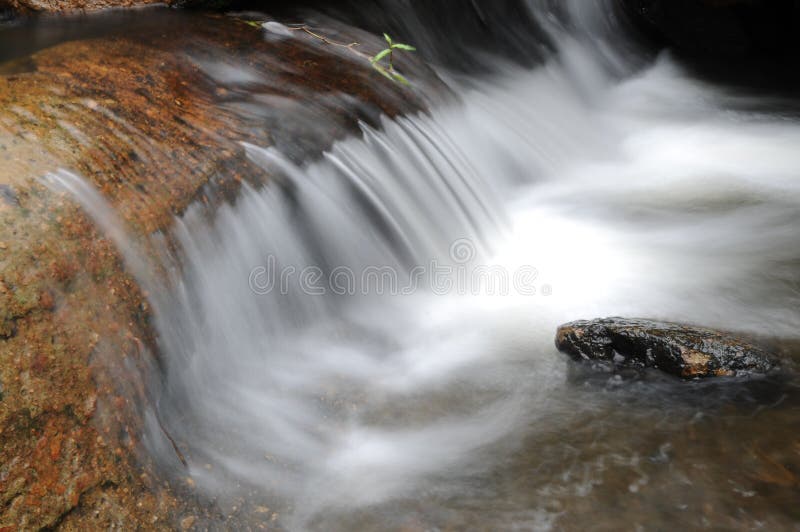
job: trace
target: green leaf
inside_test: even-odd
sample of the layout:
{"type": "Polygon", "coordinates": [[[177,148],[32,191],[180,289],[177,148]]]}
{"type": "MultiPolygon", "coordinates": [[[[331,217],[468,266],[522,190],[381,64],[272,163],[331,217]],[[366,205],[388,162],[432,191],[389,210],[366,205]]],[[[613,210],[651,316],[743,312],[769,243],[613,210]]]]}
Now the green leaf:
{"type": "Polygon", "coordinates": [[[263,23],[263,22],[260,21],[246,20],[245,23],[254,27],[258,27],[260,28],[263,23]]]}
{"type": "Polygon", "coordinates": [[[398,43],[392,45],[392,48],[397,49],[399,49],[412,52],[417,50],[416,49],[416,48],[412,46],[405,44],[398,43]]]}
{"type": "Polygon", "coordinates": [[[390,46],[394,43],[393,42],[391,38],[388,34],[384,33],[385,40],[387,41],[390,46]]]}
{"type": "Polygon", "coordinates": [[[384,49],[373,57],[370,61],[374,64],[377,63],[382,59],[393,52],[392,51],[391,49],[384,49]]]}

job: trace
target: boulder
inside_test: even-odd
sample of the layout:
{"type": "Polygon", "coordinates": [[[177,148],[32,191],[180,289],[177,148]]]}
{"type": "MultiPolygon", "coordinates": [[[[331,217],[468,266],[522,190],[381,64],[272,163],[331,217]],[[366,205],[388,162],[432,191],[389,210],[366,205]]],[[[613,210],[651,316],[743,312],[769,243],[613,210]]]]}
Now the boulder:
{"type": "MultiPolygon", "coordinates": [[[[100,232],[71,198],[42,186],[42,177],[63,168],[80,174],[111,204],[141,256],[148,257],[147,244],[152,233],[168,234],[175,217],[194,201],[213,206],[233,197],[243,181],[261,187],[270,177],[248,159],[241,141],[288,150],[294,158],[313,158],[337,139],[359,130],[360,120],[375,124],[379,116],[421,110],[422,104],[416,89],[387,81],[363,59],[300,31],[288,39],[268,39],[260,28],[230,17],[182,14],[164,9],[181,31],[126,30],[123,34],[90,39],[74,39],[0,66],[0,531],[60,528],[70,530],[175,529],[186,515],[197,516],[199,524],[210,508],[184,508],[193,498],[191,482],[166,483],[149,461],[141,443],[144,423],[152,423],[148,387],[157,376],[158,352],[151,329],[148,303],[115,245],[100,232]]],[[[403,69],[415,84],[436,78],[411,56],[403,69]]],[[[349,42],[357,38],[363,51],[376,53],[385,44],[375,35],[340,35],[349,42]]],[[[182,441],[172,442],[179,457],[182,441]]]]}
{"type": "Polygon", "coordinates": [[[602,361],[618,367],[656,368],[673,375],[686,379],[702,377],[737,376],[768,373],[777,367],[768,352],[734,335],[710,329],[679,324],[642,319],[615,318],[571,322],[559,327],[556,336],[556,347],[576,360],[589,360],[602,361]]]}

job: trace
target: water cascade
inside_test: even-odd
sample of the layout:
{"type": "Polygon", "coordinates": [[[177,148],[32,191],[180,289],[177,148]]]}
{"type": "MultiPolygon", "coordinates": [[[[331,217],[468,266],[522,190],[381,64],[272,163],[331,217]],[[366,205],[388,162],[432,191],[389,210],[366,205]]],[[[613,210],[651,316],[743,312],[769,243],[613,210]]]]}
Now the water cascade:
{"type": "MultiPolygon", "coordinates": [[[[759,496],[745,499],[733,492],[758,489],[725,469],[742,451],[717,445],[719,431],[753,434],[797,412],[798,391],[780,391],[784,407],[757,415],[719,410],[733,396],[751,405],[776,400],[769,383],[680,385],[667,379],[584,374],[555,351],[552,332],[562,321],[608,315],[649,316],[792,338],[800,325],[798,306],[800,122],[788,102],[724,88],[691,76],[667,52],[651,60],[636,55],[604,2],[569,2],[557,8],[533,0],[527,5],[549,41],[528,44],[547,57],[533,69],[495,58],[491,73],[469,78],[438,67],[458,98],[427,113],[386,120],[336,144],[318,160],[298,161],[274,147],[246,143],[247,157],[272,178],[264,187],[244,186],[235,200],[212,211],[198,203],[176,219],[171,235],[154,235],[149,245],[160,250],[158,268],[142,259],[103,199],[72,172],[51,175],[51,186],[68,189],[123,251],[128,266],[150,295],[163,375],[153,383],[154,404],[145,441],[167,471],[192,477],[202,492],[225,506],[254,495],[276,503],[282,526],[297,529],[474,526],[487,529],[544,529],[555,525],[587,527],[592,518],[583,505],[605,505],[619,488],[665,507],[657,516],[641,505],[619,510],[619,523],[662,523],[678,514],[690,524],[697,494],[719,489],[719,506],[751,523],[764,519],[759,496]],[[713,464],[704,474],[687,479],[697,463],[713,464]],[[165,432],[184,449],[185,469],[165,432]]],[[[787,525],[779,513],[769,518],[775,526],[787,525]]],[[[429,37],[419,26],[419,43],[429,37]]]]}

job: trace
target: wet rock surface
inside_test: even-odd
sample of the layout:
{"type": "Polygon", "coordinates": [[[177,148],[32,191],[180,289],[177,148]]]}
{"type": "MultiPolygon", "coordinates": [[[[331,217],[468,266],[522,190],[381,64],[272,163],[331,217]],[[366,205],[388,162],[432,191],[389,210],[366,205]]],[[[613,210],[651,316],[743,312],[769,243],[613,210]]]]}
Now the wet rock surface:
{"type": "Polygon", "coordinates": [[[622,367],[645,368],[656,368],[673,375],[686,379],[702,377],[737,376],[768,373],[776,368],[776,364],[766,351],[734,335],[710,329],[643,319],[607,318],[588,321],[576,321],[560,326],[556,336],[556,347],[577,360],[600,361],[622,367]]]}
{"type": "MultiPolygon", "coordinates": [[[[314,157],[336,140],[358,130],[359,120],[377,124],[378,117],[423,108],[418,91],[388,82],[361,59],[304,34],[287,39],[266,39],[261,29],[232,18],[198,15],[180,15],[181,32],[143,30],[99,38],[71,40],[0,66],[0,530],[55,528],[70,530],[119,529],[175,529],[184,524],[195,528],[216,510],[205,504],[194,505],[193,482],[166,483],[143,453],[140,439],[149,402],[148,386],[159,365],[146,297],[127,270],[117,249],[70,198],[53,192],[42,184],[43,176],[64,167],[82,175],[111,203],[133,239],[165,231],[191,202],[214,204],[234,199],[241,184],[263,185],[270,177],[248,159],[240,141],[283,148],[296,136],[305,139],[302,151],[289,154],[295,157],[314,157]]],[[[410,78],[432,80],[433,76],[410,59],[404,69],[410,78]]],[[[361,34],[341,38],[358,39],[365,50],[382,48],[379,38],[361,34]]],[[[161,11],[141,16],[178,16],[161,11]]]]}
{"type": "Polygon", "coordinates": [[[221,8],[231,4],[226,0],[0,0],[0,12],[4,9],[20,13],[43,12],[53,12],[60,13],[64,12],[87,11],[115,8],[131,8],[145,6],[153,4],[163,4],[181,7],[221,8]]]}

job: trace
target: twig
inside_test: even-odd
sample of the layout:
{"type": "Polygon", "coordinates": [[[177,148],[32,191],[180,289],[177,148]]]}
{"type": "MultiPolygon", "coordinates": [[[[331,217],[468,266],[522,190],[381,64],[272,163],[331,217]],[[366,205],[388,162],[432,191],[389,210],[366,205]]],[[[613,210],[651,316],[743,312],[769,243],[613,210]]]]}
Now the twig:
{"type": "Polygon", "coordinates": [[[312,31],[310,27],[304,24],[287,25],[286,28],[291,31],[302,31],[310,36],[319,40],[326,44],[343,48],[362,58],[367,59],[375,70],[388,79],[409,85],[408,80],[395,70],[393,62],[393,53],[396,48],[409,51],[417,51],[414,47],[400,43],[393,43],[392,39],[385,33],[384,36],[389,44],[389,48],[374,56],[363,53],[354,48],[359,45],[358,41],[347,44],[340,42],[333,41],[324,36],[312,31]],[[380,59],[388,54],[389,64],[387,69],[379,64],[380,59]]]}
{"type": "Polygon", "coordinates": [[[369,59],[370,56],[354,49],[355,47],[361,44],[357,42],[354,42],[347,44],[330,40],[330,39],[313,31],[307,25],[295,26],[297,27],[287,26],[290,31],[302,31],[311,36],[327,44],[344,48],[349,50],[359,56],[369,59]]]}

